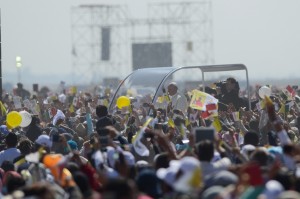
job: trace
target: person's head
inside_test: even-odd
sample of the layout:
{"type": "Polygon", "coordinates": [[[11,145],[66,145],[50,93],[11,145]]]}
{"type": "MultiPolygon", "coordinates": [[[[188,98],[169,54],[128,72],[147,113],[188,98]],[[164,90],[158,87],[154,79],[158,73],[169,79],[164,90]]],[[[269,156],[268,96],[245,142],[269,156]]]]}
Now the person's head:
{"type": "Polygon", "coordinates": [[[83,173],[79,171],[78,171],[73,174],[73,176],[74,180],[79,188],[81,192],[85,199],[86,198],[87,198],[91,196],[92,194],[92,189],[91,189],[89,181],[86,175],[83,173]]]}
{"type": "Polygon", "coordinates": [[[292,172],[290,172],[287,168],[283,167],[276,173],[275,177],[274,175],[274,180],[275,180],[282,184],[285,190],[289,190],[293,188],[294,187],[293,182],[294,180],[292,172]]]}
{"type": "Polygon", "coordinates": [[[255,151],[251,153],[250,158],[251,161],[255,161],[256,162],[261,166],[267,166],[270,161],[270,159],[266,150],[260,149],[256,149],[255,151]]]}
{"type": "Polygon", "coordinates": [[[159,180],[157,176],[155,171],[150,169],[143,169],[138,175],[136,179],[136,184],[138,188],[139,191],[146,194],[151,197],[155,198],[159,198],[161,191],[159,184],[159,180]]]}
{"type": "Polygon", "coordinates": [[[23,88],[23,84],[19,82],[18,84],[17,82],[17,86],[20,90],[21,89],[23,88]]]}
{"type": "Polygon", "coordinates": [[[1,166],[1,170],[2,168],[5,173],[9,171],[15,171],[15,168],[13,163],[9,161],[4,161],[1,166]]]}
{"type": "Polygon", "coordinates": [[[168,86],[167,88],[168,92],[169,95],[172,96],[176,94],[178,89],[177,84],[175,82],[171,82],[168,86]]]}
{"type": "Polygon", "coordinates": [[[203,140],[196,144],[196,152],[199,160],[201,161],[205,161],[210,162],[212,159],[214,155],[214,143],[212,141],[208,140],[203,140]]]}
{"type": "Polygon", "coordinates": [[[167,168],[169,167],[169,163],[170,161],[169,157],[167,153],[161,153],[157,155],[156,155],[154,159],[155,170],[158,170],[160,168],[167,168]]]}
{"type": "Polygon", "coordinates": [[[14,133],[9,133],[5,138],[5,143],[8,148],[12,148],[17,146],[18,140],[17,135],[14,133]]]}
{"type": "Polygon", "coordinates": [[[33,144],[30,140],[26,139],[22,140],[19,142],[17,149],[18,148],[20,150],[21,154],[26,155],[30,153],[31,153],[33,144]]]}
{"type": "Polygon", "coordinates": [[[3,185],[6,187],[7,193],[11,193],[16,190],[20,189],[21,187],[25,186],[25,181],[21,176],[21,175],[14,171],[9,171],[7,172],[6,172],[3,178],[3,185]]]}
{"type": "Polygon", "coordinates": [[[128,199],[135,198],[135,190],[134,183],[128,180],[119,178],[121,179],[112,179],[107,182],[103,187],[103,196],[104,198],[119,199],[128,199]]]}
{"type": "Polygon", "coordinates": [[[36,182],[30,186],[26,186],[21,190],[23,191],[25,195],[24,197],[29,198],[38,198],[53,199],[57,198],[57,196],[56,192],[55,187],[48,183],[44,182],[36,182]]]}
{"type": "MultiPolygon", "coordinates": [[[[41,147],[43,147],[46,151],[50,151],[51,148],[53,144],[53,141],[52,141],[50,136],[46,135],[40,135],[35,141],[35,150],[37,150],[41,147]]],[[[51,131],[54,132],[54,130],[51,131]]]]}
{"type": "Polygon", "coordinates": [[[34,115],[32,117],[32,122],[31,120],[30,126],[32,126],[36,125],[40,123],[40,120],[38,116],[34,115]]]}
{"type": "Polygon", "coordinates": [[[103,117],[108,115],[108,111],[106,106],[102,105],[98,105],[96,108],[96,115],[99,117],[103,117]]]}
{"type": "Polygon", "coordinates": [[[244,137],[244,145],[245,145],[249,144],[254,146],[258,146],[259,142],[259,137],[257,133],[252,131],[250,131],[246,133],[244,137]]]}
{"type": "Polygon", "coordinates": [[[249,123],[249,129],[256,132],[259,132],[259,121],[257,120],[251,120],[249,123]]]}
{"type": "Polygon", "coordinates": [[[226,83],[226,88],[227,92],[233,91],[234,90],[239,91],[240,87],[239,89],[239,85],[235,78],[231,77],[229,78],[227,78],[226,83]]]}

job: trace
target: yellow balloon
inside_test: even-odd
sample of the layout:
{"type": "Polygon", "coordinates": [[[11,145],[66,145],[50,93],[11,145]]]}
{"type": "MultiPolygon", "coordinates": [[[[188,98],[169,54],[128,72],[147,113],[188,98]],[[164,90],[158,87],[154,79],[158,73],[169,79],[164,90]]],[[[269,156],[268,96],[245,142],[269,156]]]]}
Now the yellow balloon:
{"type": "Polygon", "coordinates": [[[22,118],[20,113],[16,111],[12,111],[8,113],[6,119],[6,121],[9,126],[9,127],[14,128],[20,125],[22,121],[22,118]]]}
{"type": "Polygon", "coordinates": [[[117,106],[120,110],[121,109],[124,107],[128,107],[130,104],[130,99],[128,97],[124,96],[120,96],[117,100],[117,106]]]}
{"type": "Polygon", "coordinates": [[[14,128],[12,127],[11,127],[6,121],[6,125],[9,131],[10,130],[14,128]]]}

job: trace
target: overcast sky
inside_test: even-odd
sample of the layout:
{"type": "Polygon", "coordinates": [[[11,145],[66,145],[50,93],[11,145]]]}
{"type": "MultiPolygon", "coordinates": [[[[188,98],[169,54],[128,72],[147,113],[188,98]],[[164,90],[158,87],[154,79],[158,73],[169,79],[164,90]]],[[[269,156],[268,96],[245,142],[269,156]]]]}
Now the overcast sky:
{"type": "MultiPolygon", "coordinates": [[[[212,0],[213,24],[214,54],[215,64],[243,63],[248,67],[250,79],[273,77],[281,78],[300,77],[299,69],[300,65],[300,0],[212,0]]],[[[35,75],[41,75],[60,76],[65,77],[71,73],[71,26],[70,11],[71,6],[78,5],[82,3],[115,3],[128,4],[132,15],[138,17],[142,16],[146,8],[147,2],[155,2],[153,1],[131,0],[108,0],[104,1],[72,0],[0,0],[1,13],[2,45],[2,70],[4,81],[12,81],[8,77],[15,78],[13,81],[17,81],[17,70],[15,64],[15,57],[18,55],[22,57],[23,65],[23,73],[31,73],[35,75]]],[[[22,81],[32,81],[22,77],[22,81]]]]}

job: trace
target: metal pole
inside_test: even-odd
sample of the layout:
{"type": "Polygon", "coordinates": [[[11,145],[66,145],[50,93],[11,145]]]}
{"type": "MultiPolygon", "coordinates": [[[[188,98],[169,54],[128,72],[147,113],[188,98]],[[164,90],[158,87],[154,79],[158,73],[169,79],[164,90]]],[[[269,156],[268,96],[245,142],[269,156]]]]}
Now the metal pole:
{"type": "Polygon", "coordinates": [[[1,8],[0,10],[0,99],[2,102],[2,49],[1,34],[1,8]]]}

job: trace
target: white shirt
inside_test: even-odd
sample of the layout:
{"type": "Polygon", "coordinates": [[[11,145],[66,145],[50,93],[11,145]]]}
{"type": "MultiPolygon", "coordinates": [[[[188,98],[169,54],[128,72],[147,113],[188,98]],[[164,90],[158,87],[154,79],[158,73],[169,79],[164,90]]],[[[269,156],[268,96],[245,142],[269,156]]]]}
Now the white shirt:
{"type": "Polygon", "coordinates": [[[188,106],[186,97],[181,95],[177,93],[169,98],[171,98],[171,101],[173,109],[177,109],[183,111],[183,113],[185,113],[187,109],[187,105],[188,106]]]}
{"type": "Polygon", "coordinates": [[[13,160],[21,155],[21,154],[19,150],[20,149],[14,148],[11,148],[4,150],[0,152],[0,167],[4,161],[8,161],[13,162],[13,160]]]}

